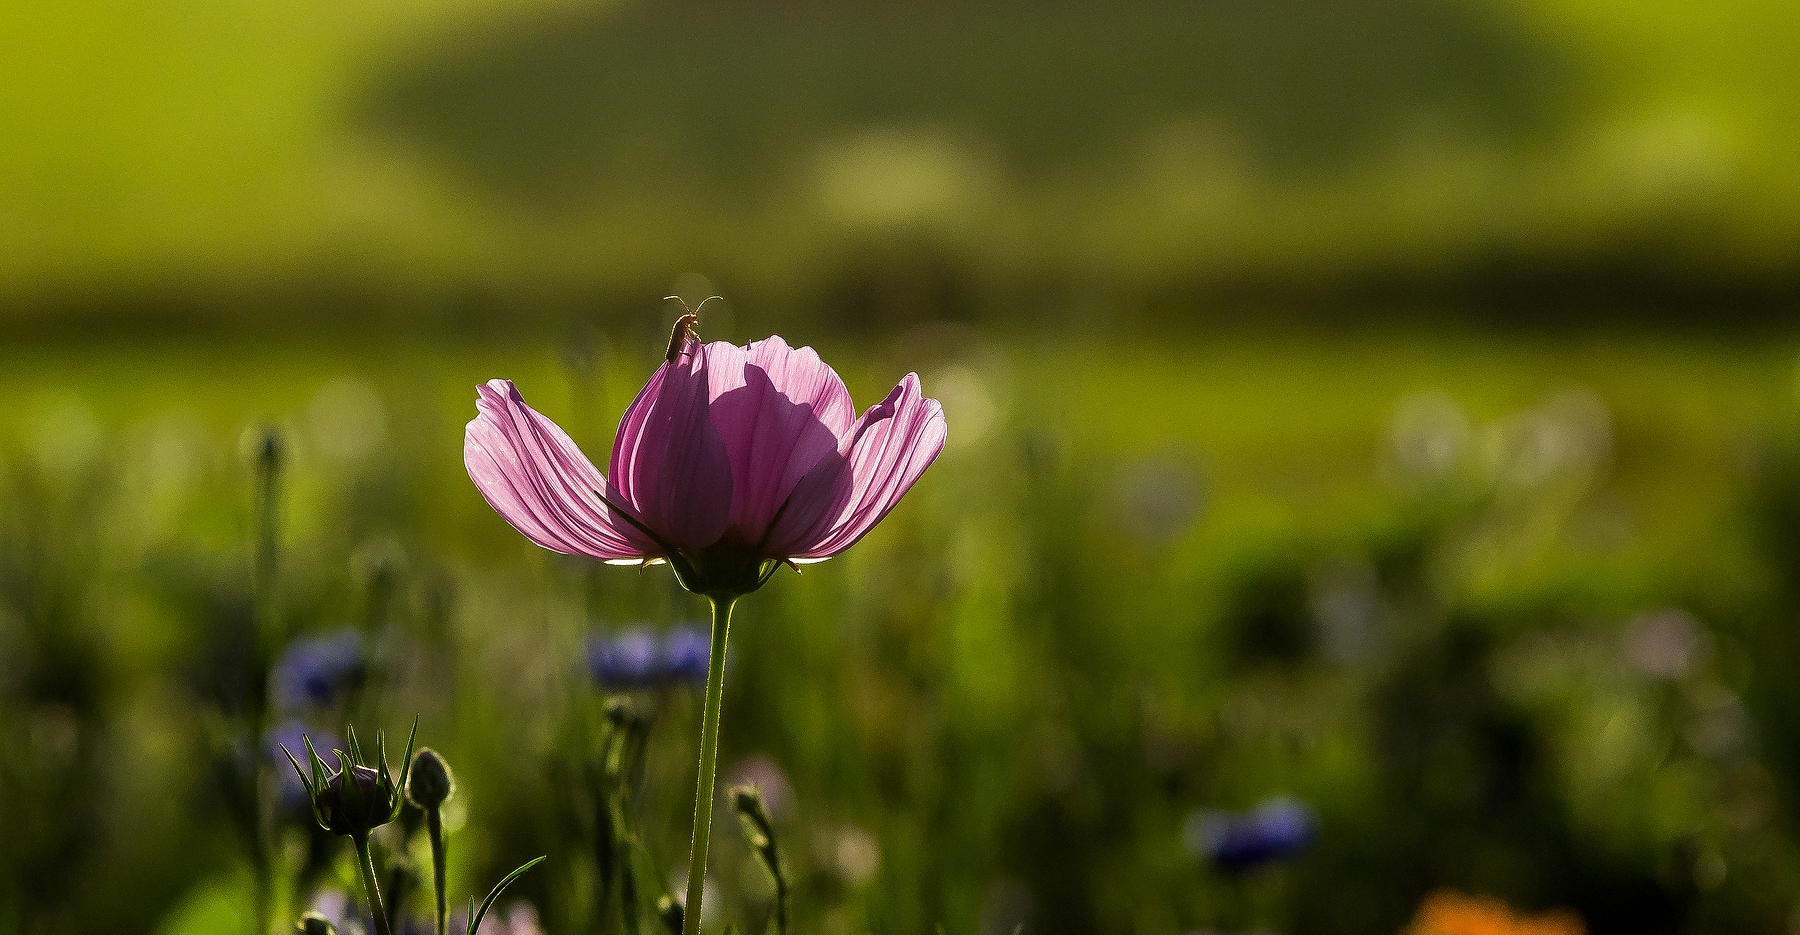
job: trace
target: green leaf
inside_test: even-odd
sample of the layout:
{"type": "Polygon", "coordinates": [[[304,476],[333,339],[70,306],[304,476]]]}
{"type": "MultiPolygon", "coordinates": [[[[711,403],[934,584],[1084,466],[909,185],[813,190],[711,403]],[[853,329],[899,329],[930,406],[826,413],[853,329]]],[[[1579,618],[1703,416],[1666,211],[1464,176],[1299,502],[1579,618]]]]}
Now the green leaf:
{"type": "Polygon", "coordinates": [[[312,766],[314,787],[322,790],[328,781],[330,771],[328,766],[319,755],[313,745],[309,736],[303,734],[303,741],[309,754],[310,764],[312,766]]]}
{"type": "MultiPolygon", "coordinates": [[[[544,855],[527,862],[509,874],[498,883],[482,903],[479,908],[470,915],[467,931],[467,935],[475,935],[485,914],[508,886],[533,866],[548,858],[544,855]]],[[[470,906],[473,907],[473,899],[470,906]]]]}
{"type": "Polygon", "coordinates": [[[289,760],[303,784],[309,800],[314,796],[314,786],[307,773],[300,765],[296,757],[282,744],[278,745],[289,760]]]}
{"type": "MultiPolygon", "coordinates": [[[[307,773],[301,766],[294,754],[286,748],[284,744],[280,747],[298,774],[307,794],[308,807],[316,822],[322,829],[325,824],[324,817],[319,808],[316,791],[318,787],[313,779],[309,779],[307,773]]],[[[308,751],[314,761],[318,760],[316,752],[312,750],[309,739],[303,738],[306,742],[308,751]]]]}
{"type": "MultiPolygon", "coordinates": [[[[415,718],[413,722],[407,743],[402,770],[397,787],[402,793],[396,801],[395,816],[397,817],[405,799],[405,793],[413,760],[414,748],[419,719],[419,715],[415,713],[415,718]]],[[[385,757],[382,768],[384,776],[386,775],[385,757]]]]}

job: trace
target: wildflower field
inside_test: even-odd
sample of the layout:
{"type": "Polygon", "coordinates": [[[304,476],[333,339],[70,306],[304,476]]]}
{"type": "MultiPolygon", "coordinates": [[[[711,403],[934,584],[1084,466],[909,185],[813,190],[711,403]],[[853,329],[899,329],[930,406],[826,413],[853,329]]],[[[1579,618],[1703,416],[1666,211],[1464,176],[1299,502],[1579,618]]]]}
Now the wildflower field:
{"type": "MultiPolygon", "coordinates": [[[[949,446],[883,524],[840,558],[781,572],[739,606],[726,673],[719,785],[755,784],[780,849],[793,931],[1397,931],[1461,918],[1424,894],[1468,892],[1586,921],[1587,931],[1780,930],[1795,875],[1791,690],[1783,676],[1794,598],[1796,360],[1791,343],[1656,337],[1469,342],[1427,334],[1224,335],[1171,344],[1012,344],[973,330],[824,349],[865,406],[910,363],[945,407],[949,446]]],[[[677,587],[667,567],[613,568],[532,546],[482,502],[459,457],[478,382],[505,372],[598,459],[662,343],[619,337],[585,358],[554,342],[193,351],[129,346],[11,357],[5,371],[3,587],[6,923],[19,932],[245,932],[263,867],[274,912],[332,912],[341,930],[364,925],[354,849],[317,828],[279,744],[385,730],[391,759],[411,726],[453,765],[457,791],[446,805],[452,905],[541,854],[488,916],[497,932],[652,931],[657,897],[683,890],[705,655],[705,602],[677,587]],[[618,859],[632,863],[639,920],[622,920],[618,859]],[[258,650],[259,614],[280,640],[258,650]]],[[[774,912],[774,884],[721,799],[707,894],[716,923],[759,932],[774,912]]],[[[430,861],[418,813],[375,832],[398,931],[430,931],[430,861]]]]}
{"type": "Polygon", "coordinates": [[[44,0],[0,11],[0,935],[1738,935],[1800,933],[1800,452],[1799,6],[1789,0],[1209,0],[360,0],[44,0]]]}

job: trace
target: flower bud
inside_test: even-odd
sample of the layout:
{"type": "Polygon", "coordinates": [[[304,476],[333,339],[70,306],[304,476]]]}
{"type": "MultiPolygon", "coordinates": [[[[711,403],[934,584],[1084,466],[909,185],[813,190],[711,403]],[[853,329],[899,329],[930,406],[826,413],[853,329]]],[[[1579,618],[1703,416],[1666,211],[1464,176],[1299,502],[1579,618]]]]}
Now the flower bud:
{"type": "Polygon", "coordinates": [[[684,906],[669,894],[663,894],[657,901],[656,912],[658,917],[670,935],[681,935],[684,918],[684,906]]]}
{"type": "Polygon", "coordinates": [[[325,788],[317,794],[316,801],[326,830],[345,835],[368,832],[392,820],[397,798],[391,778],[373,767],[351,763],[340,756],[340,769],[328,776],[325,788]]]}
{"type": "Polygon", "coordinates": [[[273,425],[264,423],[246,429],[241,439],[242,451],[254,462],[260,474],[267,476],[279,471],[285,458],[284,442],[280,429],[273,425]]]}
{"type": "Polygon", "coordinates": [[[609,724],[615,729],[624,729],[640,717],[631,698],[625,696],[614,696],[606,699],[605,715],[609,724]]]}
{"type": "Polygon", "coordinates": [[[306,912],[296,924],[297,930],[304,935],[337,935],[337,931],[330,921],[323,915],[317,912],[306,912]]]}
{"type": "Polygon", "coordinates": [[[372,830],[397,818],[403,804],[401,789],[410,785],[413,745],[410,736],[402,772],[398,785],[388,771],[383,736],[377,731],[376,758],[365,759],[352,728],[347,736],[350,753],[334,749],[339,768],[331,769],[316,752],[309,738],[303,737],[311,767],[310,774],[289,751],[289,757],[311,800],[315,819],[324,830],[340,835],[365,838],[372,830]]]}
{"type": "Polygon", "coordinates": [[[727,798],[737,818],[746,842],[767,871],[775,886],[775,898],[774,931],[786,932],[788,885],[775,835],[775,829],[764,806],[759,790],[754,785],[740,785],[727,790],[727,798]]]}
{"type": "Polygon", "coordinates": [[[446,761],[432,749],[427,747],[419,750],[413,761],[405,792],[408,800],[416,806],[427,811],[439,807],[454,794],[454,779],[446,761]]]}
{"type": "Polygon", "coordinates": [[[772,847],[772,827],[762,803],[759,791],[753,785],[733,787],[727,791],[727,797],[742,826],[747,843],[759,853],[772,847]]]}

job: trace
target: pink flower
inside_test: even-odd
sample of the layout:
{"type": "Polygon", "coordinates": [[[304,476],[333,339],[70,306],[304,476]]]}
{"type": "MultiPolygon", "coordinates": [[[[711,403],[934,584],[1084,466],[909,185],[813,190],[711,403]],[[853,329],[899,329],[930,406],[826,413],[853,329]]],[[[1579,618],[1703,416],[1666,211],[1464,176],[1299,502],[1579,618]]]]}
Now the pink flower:
{"type": "Polygon", "coordinates": [[[942,450],[947,433],[940,403],[921,395],[917,374],[908,374],[884,400],[857,417],[843,380],[809,347],[791,349],[778,335],[741,348],[722,341],[703,345],[683,321],[671,342],[670,353],[624,414],[613,448],[609,476],[603,476],[558,426],[528,406],[510,381],[496,379],[479,388],[478,416],[466,426],[465,461],[470,476],[489,504],[523,534],[544,548],[620,564],[666,558],[689,589],[708,595],[736,595],[755,589],[781,563],[821,562],[854,544],[888,513],[942,450]]]}

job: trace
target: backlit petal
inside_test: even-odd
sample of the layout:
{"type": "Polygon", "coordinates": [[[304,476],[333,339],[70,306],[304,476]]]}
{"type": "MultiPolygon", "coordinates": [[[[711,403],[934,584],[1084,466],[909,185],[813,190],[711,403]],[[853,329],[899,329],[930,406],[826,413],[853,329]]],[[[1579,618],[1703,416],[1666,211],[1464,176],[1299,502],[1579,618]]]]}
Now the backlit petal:
{"type": "Polygon", "coordinates": [[[478,388],[478,416],[467,425],[465,436],[465,464],[469,475],[488,503],[506,520],[535,543],[554,551],[611,561],[641,557],[652,547],[610,512],[598,495],[607,481],[558,426],[528,406],[510,381],[496,379],[478,388]]]}
{"type": "Polygon", "coordinates": [[[636,512],[634,517],[676,548],[697,550],[717,542],[726,527],[731,504],[732,470],[723,439],[709,417],[709,350],[690,336],[685,338],[674,360],[663,363],[625,413],[613,448],[611,465],[614,487],[623,499],[620,507],[636,512]]]}
{"type": "Polygon", "coordinates": [[[885,400],[867,410],[854,426],[849,456],[850,480],[844,503],[829,525],[819,524],[797,540],[788,557],[799,559],[827,558],[852,545],[884,518],[942,450],[946,437],[946,428],[941,406],[936,399],[922,398],[917,374],[908,374],[885,400]]]}
{"type": "Polygon", "coordinates": [[[749,544],[762,542],[772,520],[781,512],[784,526],[811,526],[830,504],[815,497],[793,496],[804,477],[823,473],[828,481],[844,470],[855,410],[843,381],[810,347],[793,349],[777,336],[740,348],[721,342],[708,346],[712,399],[711,418],[724,440],[731,461],[733,485],[730,521],[749,544]]]}

